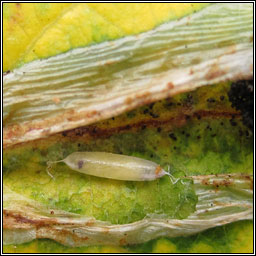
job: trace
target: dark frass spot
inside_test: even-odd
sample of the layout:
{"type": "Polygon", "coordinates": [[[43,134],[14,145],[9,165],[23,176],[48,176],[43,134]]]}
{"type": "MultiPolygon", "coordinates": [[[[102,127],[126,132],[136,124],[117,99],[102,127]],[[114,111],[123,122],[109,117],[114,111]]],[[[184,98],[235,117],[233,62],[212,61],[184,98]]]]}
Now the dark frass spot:
{"type": "Polygon", "coordinates": [[[199,121],[201,118],[201,117],[198,113],[196,116],[199,121]]]}
{"type": "Polygon", "coordinates": [[[149,112],[150,116],[154,118],[158,118],[160,116],[158,114],[151,112],[149,112]]]}
{"type": "Polygon", "coordinates": [[[149,106],[150,110],[151,108],[151,111],[154,105],[154,103],[151,103],[149,106]]]}
{"type": "Polygon", "coordinates": [[[158,127],[157,130],[157,132],[161,132],[162,128],[160,127],[158,127]]]}
{"type": "Polygon", "coordinates": [[[232,126],[236,126],[238,124],[232,119],[231,118],[230,123],[232,126]]]}
{"type": "Polygon", "coordinates": [[[150,111],[147,109],[146,109],[142,112],[145,114],[146,114],[150,111]]]}
{"type": "Polygon", "coordinates": [[[212,103],[216,102],[215,101],[215,99],[213,98],[209,98],[208,97],[207,102],[212,103]]]}
{"type": "Polygon", "coordinates": [[[252,131],[253,131],[254,121],[254,86],[253,80],[243,80],[232,83],[230,90],[228,93],[228,96],[233,108],[237,110],[241,111],[242,116],[242,120],[245,126],[246,125],[252,131]]]}
{"type": "Polygon", "coordinates": [[[206,128],[207,129],[211,131],[212,129],[208,124],[206,128]]]}
{"type": "Polygon", "coordinates": [[[176,135],[175,137],[174,133],[170,133],[169,136],[169,137],[175,141],[177,140],[176,135]]]}
{"type": "Polygon", "coordinates": [[[79,160],[78,163],[78,167],[80,170],[83,166],[84,162],[83,160],[79,160]]]}

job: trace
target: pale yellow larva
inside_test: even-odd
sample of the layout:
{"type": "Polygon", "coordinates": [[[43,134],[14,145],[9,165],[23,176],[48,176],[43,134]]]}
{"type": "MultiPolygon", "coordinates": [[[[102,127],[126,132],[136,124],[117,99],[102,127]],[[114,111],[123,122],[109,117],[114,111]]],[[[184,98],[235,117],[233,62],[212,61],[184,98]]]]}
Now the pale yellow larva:
{"type": "Polygon", "coordinates": [[[148,181],[157,179],[168,173],[163,170],[159,165],[151,161],[135,157],[118,154],[109,153],[103,152],[74,152],[62,160],[53,162],[48,162],[48,166],[54,163],[63,162],[69,166],[72,169],[81,173],[110,179],[132,181],[148,181]]]}

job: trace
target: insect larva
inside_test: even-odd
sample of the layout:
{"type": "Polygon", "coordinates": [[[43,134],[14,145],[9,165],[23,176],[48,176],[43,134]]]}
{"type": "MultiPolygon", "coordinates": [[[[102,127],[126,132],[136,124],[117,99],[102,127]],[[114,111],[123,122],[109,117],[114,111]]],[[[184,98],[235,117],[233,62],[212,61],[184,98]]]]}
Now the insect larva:
{"type": "Polygon", "coordinates": [[[139,158],[130,156],[115,154],[103,152],[74,152],[68,156],[64,159],[59,161],[48,162],[48,167],[55,163],[62,162],[66,164],[72,169],[81,173],[106,178],[119,180],[134,181],[147,181],[154,180],[161,177],[165,175],[169,175],[169,173],[165,172],[159,165],[151,161],[146,160],[139,158]]]}

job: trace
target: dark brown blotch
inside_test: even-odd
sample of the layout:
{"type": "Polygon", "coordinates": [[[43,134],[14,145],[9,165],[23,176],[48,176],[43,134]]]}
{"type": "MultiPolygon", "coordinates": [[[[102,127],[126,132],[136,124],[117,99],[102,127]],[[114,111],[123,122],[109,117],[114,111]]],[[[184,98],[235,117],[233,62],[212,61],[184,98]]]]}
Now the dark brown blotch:
{"type": "Polygon", "coordinates": [[[83,166],[84,162],[83,160],[79,160],[78,163],[78,167],[80,170],[83,166]]]}

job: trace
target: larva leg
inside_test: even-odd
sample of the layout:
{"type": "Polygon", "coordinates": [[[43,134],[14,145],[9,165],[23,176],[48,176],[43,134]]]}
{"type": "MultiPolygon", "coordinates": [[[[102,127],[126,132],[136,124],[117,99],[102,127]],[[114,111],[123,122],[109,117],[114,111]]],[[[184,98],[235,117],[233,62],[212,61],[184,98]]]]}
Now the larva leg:
{"type": "Polygon", "coordinates": [[[172,184],[176,184],[180,179],[180,178],[175,179],[177,178],[173,178],[175,177],[170,174],[171,173],[166,172],[166,174],[170,179],[172,183],[172,184]]]}
{"type": "Polygon", "coordinates": [[[167,171],[165,171],[165,176],[166,174],[169,178],[172,184],[176,184],[180,179],[178,178],[177,180],[170,172],[170,165],[167,166],[167,171]]]}
{"type": "Polygon", "coordinates": [[[48,161],[47,164],[46,171],[49,176],[53,179],[54,179],[54,177],[51,173],[50,171],[52,168],[52,164],[55,162],[48,161]]]}

